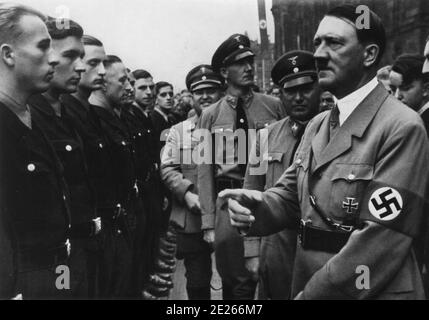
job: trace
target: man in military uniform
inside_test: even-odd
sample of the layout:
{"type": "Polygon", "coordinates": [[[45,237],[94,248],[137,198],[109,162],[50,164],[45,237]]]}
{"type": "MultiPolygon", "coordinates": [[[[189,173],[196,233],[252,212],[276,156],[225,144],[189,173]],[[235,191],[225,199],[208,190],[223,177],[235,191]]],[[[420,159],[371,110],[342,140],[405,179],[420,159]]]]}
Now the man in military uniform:
{"type": "MultiPolygon", "coordinates": [[[[244,184],[245,189],[264,191],[274,186],[285,170],[292,164],[295,152],[300,142],[306,126],[311,119],[318,113],[320,92],[317,80],[317,73],[312,53],[304,51],[291,51],[282,56],[273,67],[271,75],[273,82],[281,88],[281,99],[286,110],[288,117],[271,125],[265,130],[260,130],[260,137],[257,141],[251,156],[244,184]],[[262,159],[258,161],[257,154],[262,155],[262,159]],[[264,168],[262,172],[256,171],[260,168],[264,168]]],[[[258,277],[258,265],[260,277],[259,298],[264,299],[272,299],[277,300],[290,298],[290,293],[297,234],[295,230],[285,230],[274,235],[262,238],[246,238],[244,243],[245,249],[246,265],[256,278],[258,277]]]]}
{"type": "Polygon", "coordinates": [[[156,106],[154,110],[151,115],[152,124],[153,124],[155,132],[154,133],[157,139],[158,143],[158,156],[160,159],[160,154],[165,144],[166,139],[168,135],[169,130],[174,123],[174,118],[170,112],[174,106],[173,102],[173,98],[174,94],[173,87],[169,82],[162,81],[155,84],[156,106]]]}
{"type": "Polygon", "coordinates": [[[135,93],[135,103],[129,108],[129,112],[133,115],[140,125],[139,126],[142,130],[141,145],[145,147],[141,149],[141,153],[140,165],[144,173],[141,179],[140,192],[142,196],[145,215],[145,229],[141,232],[137,233],[139,245],[143,248],[135,251],[140,252],[142,264],[138,274],[138,282],[140,286],[147,283],[149,274],[154,272],[156,258],[158,254],[158,250],[159,232],[162,214],[162,203],[163,197],[161,191],[161,182],[159,168],[160,156],[158,152],[159,148],[159,137],[156,136],[154,127],[152,123],[151,116],[149,112],[154,102],[154,94],[155,86],[152,75],[146,70],[139,69],[132,72],[132,74],[135,79],[134,87],[135,93]]]}
{"type": "MultiPolygon", "coordinates": [[[[81,76],[77,91],[71,94],[62,94],[61,99],[75,127],[82,139],[88,167],[88,176],[95,193],[97,214],[101,219],[103,229],[98,237],[100,243],[97,253],[89,257],[96,260],[98,276],[102,284],[101,289],[106,287],[106,275],[115,263],[107,264],[102,257],[106,252],[110,252],[116,238],[113,223],[119,203],[117,185],[115,175],[116,169],[113,159],[111,146],[101,127],[99,120],[90,106],[88,100],[92,92],[102,89],[106,72],[103,63],[106,58],[105,50],[101,41],[89,35],[84,35],[82,39],[85,51],[83,62],[85,69],[81,76]]],[[[95,288],[90,288],[90,298],[102,294],[106,297],[105,292],[100,292],[96,284],[95,288]]]]}
{"type": "Polygon", "coordinates": [[[51,39],[45,24],[45,16],[33,9],[19,5],[1,3],[0,8],[0,44],[2,48],[2,59],[0,59],[0,146],[1,152],[0,167],[0,299],[10,299],[20,295],[23,299],[55,299],[68,297],[69,290],[60,290],[56,286],[57,277],[56,270],[59,266],[67,266],[70,249],[69,234],[71,221],[68,206],[68,195],[63,173],[63,168],[51,144],[42,130],[40,121],[34,118],[27,104],[29,97],[47,90],[54,73],[54,68],[59,63],[51,49],[51,39]]]}
{"type": "Polygon", "coordinates": [[[336,108],[315,117],[308,125],[296,154],[294,163],[282,176],[275,187],[264,192],[245,190],[228,190],[219,195],[228,200],[233,225],[250,234],[267,235],[287,227],[297,229],[300,223],[300,239],[296,254],[293,281],[292,296],[296,299],[423,299],[424,295],[421,276],[413,249],[413,240],[418,237],[423,218],[423,208],[428,177],[429,145],[424,126],[418,115],[389,94],[376,79],[377,66],[385,49],[385,32],[381,19],[370,10],[370,29],[357,28],[354,23],[358,17],[355,5],[344,5],[330,10],[320,23],[314,39],[316,49],[315,55],[320,87],[333,93],[338,99],[336,108]]]}
{"type": "Polygon", "coordinates": [[[135,225],[135,206],[138,195],[138,182],[136,177],[134,151],[131,137],[126,127],[119,117],[120,113],[119,108],[128,97],[132,89],[125,66],[118,57],[108,55],[103,65],[106,69],[105,84],[102,90],[94,91],[89,100],[91,109],[101,126],[103,132],[107,139],[112,155],[112,159],[115,170],[115,178],[118,195],[117,199],[118,205],[110,224],[112,226],[111,235],[106,234],[105,251],[103,255],[104,265],[109,266],[100,277],[100,295],[104,298],[122,298],[131,296],[131,284],[133,245],[133,241],[135,225]]]}
{"type": "Polygon", "coordinates": [[[244,263],[243,240],[231,226],[228,218],[217,204],[217,193],[226,188],[242,187],[247,161],[248,150],[247,145],[248,130],[263,128],[276,121],[284,118],[285,112],[279,99],[253,92],[251,88],[254,83],[254,54],[250,48],[250,41],[245,35],[235,34],[228,38],[216,51],[212,60],[212,66],[215,72],[219,72],[229,84],[224,98],[204,110],[199,121],[199,128],[208,130],[213,133],[213,158],[211,162],[200,165],[198,171],[198,181],[202,215],[202,225],[205,240],[211,244],[215,243],[217,268],[222,279],[224,299],[253,299],[256,283],[245,268],[244,263]],[[236,130],[244,134],[244,142],[238,145],[233,136],[236,130]],[[227,139],[226,145],[222,143],[216,144],[216,140],[222,140],[227,139]],[[222,156],[227,152],[227,160],[222,156]],[[243,146],[245,150],[239,154],[239,149],[243,150],[243,146]],[[233,155],[226,149],[232,149],[233,155]]]}
{"type": "Polygon", "coordinates": [[[133,71],[133,75],[136,80],[134,87],[136,92],[135,98],[137,104],[142,111],[144,111],[145,115],[149,115],[153,111],[155,99],[155,84],[152,75],[147,71],[142,69],[138,69],[133,71]]]}
{"type": "Polygon", "coordinates": [[[85,69],[81,59],[84,54],[84,48],[81,40],[83,33],[82,27],[72,20],[68,21],[70,28],[57,29],[58,22],[54,19],[49,19],[46,24],[52,39],[52,46],[59,59],[59,63],[49,89],[46,93],[33,96],[30,100],[31,110],[35,119],[39,120],[42,128],[53,145],[63,165],[65,178],[70,191],[71,217],[72,218],[71,239],[72,250],[70,259],[71,293],[74,298],[87,299],[89,295],[89,287],[94,288],[95,278],[89,279],[90,274],[94,275],[95,263],[90,264],[96,246],[95,237],[101,230],[101,220],[96,217],[95,196],[89,181],[86,161],[83,150],[83,144],[81,138],[72,122],[67,110],[60,100],[60,95],[64,93],[71,93],[76,91],[82,73],[85,69]]]}
{"type": "Polygon", "coordinates": [[[210,300],[210,285],[212,273],[211,260],[211,248],[208,243],[203,240],[203,233],[201,227],[201,210],[198,196],[197,165],[193,160],[193,153],[199,141],[193,134],[203,109],[218,101],[221,97],[224,80],[219,74],[214,72],[210,65],[201,65],[191,69],[186,78],[187,89],[192,92],[195,98],[193,106],[196,112],[195,116],[172,127],[169,133],[161,161],[161,176],[164,183],[172,194],[172,210],[170,220],[178,233],[177,240],[177,257],[184,260],[186,271],[188,299],[193,300],[210,300]]]}

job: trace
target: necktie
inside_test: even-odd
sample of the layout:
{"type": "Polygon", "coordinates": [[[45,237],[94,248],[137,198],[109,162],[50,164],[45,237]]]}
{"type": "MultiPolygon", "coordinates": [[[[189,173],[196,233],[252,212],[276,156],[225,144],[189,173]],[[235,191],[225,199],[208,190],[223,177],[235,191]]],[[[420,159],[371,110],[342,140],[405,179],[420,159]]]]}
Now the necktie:
{"type": "Polygon", "coordinates": [[[240,170],[243,176],[245,175],[248,161],[248,122],[246,114],[244,108],[244,102],[242,98],[238,98],[236,109],[236,129],[241,129],[245,131],[246,139],[246,146],[245,150],[246,154],[246,163],[244,164],[239,164],[240,170]]]}
{"type": "Polygon", "coordinates": [[[337,132],[340,126],[339,117],[339,109],[337,105],[336,105],[331,109],[330,122],[330,129],[329,140],[331,141],[337,132]]]}

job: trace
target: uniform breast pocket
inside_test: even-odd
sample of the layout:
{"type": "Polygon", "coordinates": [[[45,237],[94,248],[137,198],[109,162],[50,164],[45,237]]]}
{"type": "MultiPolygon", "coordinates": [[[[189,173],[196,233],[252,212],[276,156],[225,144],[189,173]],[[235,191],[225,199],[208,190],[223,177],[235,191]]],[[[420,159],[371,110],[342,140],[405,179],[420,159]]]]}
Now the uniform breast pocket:
{"type": "Polygon", "coordinates": [[[256,130],[260,130],[261,129],[266,128],[273,123],[277,121],[272,119],[266,119],[268,120],[256,121],[255,122],[255,126],[256,130]]]}
{"type": "Polygon", "coordinates": [[[336,164],[331,178],[332,188],[331,187],[330,205],[332,209],[330,213],[339,218],[354,218],[358,211],[364,191],[373,177],[373,166],[366,164],[336,164]]]}
{"type": "MultiPolygon", "coordinates": [[[[216,125],[212,127],[213,148],[214,152],[213,159],[215,164],[234,164],[236,155],[237,148],[239,144],[239,140],[240,136],[234,134],[234,127],[230,123],[225,125],[216,125]]],[[[245,145],[242,140],[241,144],[242,146],[245,145]]],[[[243,135],[241,137],[243,140],[243,135]]],[[[246,138],[244,134],[244,139],[246,138]]]]}
{"type": "Polygon", "coordinates": [[[180,164],[184,167],[194,166],[193,155],[193,150],[192,146],[181,146],[180,149],[180,164]]]}
{"type": "Polygon", "coordinates": [[[180,164],[183,176],[187,179],[188,179],[195,183],[197,178],[197,166],[193,159],[192,153],[193,151],[193,147],[191,146],[185,145],[180,148],[180,164]]]}
{"type": "Polygon", "coordinates": [[[270,152],[272,153],[268,153],[268,170],[266,176],[266,186],[267,188],[271,188],[278,180],[281,176],[283,174],[284,170],[283,160],[285,155],[281,152],[270,152]]]}

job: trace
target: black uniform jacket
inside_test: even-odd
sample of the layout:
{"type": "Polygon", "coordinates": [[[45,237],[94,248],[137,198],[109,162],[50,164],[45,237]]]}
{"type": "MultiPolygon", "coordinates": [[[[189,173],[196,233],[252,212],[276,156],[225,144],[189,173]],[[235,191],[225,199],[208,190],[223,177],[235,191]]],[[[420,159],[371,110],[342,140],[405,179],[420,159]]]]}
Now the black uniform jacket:
{"type": "Polygon", "coordinates": [[[19,272],[23,271],[23,259],[44,255],[51,249],[66,243],[70,224],[70,217],[67,204],[68,194],[63,175],[63,168],[52,146],[43,132],[37,119],[32,118],[32,130],[25,126],[12,111],[0,102],[0,298],[9,298],[19,293],[16,285],[19,276],[19,272]]]}

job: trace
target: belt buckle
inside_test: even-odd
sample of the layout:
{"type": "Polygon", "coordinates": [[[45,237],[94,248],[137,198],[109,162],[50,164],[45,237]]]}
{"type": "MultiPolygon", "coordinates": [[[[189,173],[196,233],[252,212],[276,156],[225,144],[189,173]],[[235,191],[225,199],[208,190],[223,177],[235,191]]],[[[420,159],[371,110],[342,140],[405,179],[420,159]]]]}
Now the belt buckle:
{"type": "Polygon", "coordinates": [[[344,231],[349,233],[352,232],[354,227],[352,226],[347,225],[343,225],[336,223],[333,225],[335,226],[337,230],[344,231]]]}
{"type": "Polygon", "coordinates": [[[67,254],[67,258],[69,258],[71,253],[71,244],[69,239],[67,239],[65,243],[65,246],[67,254]]]}
{"type": "Polygon", "coordinates": [[[307,225],[311,225],[313,221],[309,220],[304,221],[306,220],[301,219],[300,221],[300,225],[299,240],[300,244],[303,246],[305,242],[306,238],[306,229],[307,225]]]}

